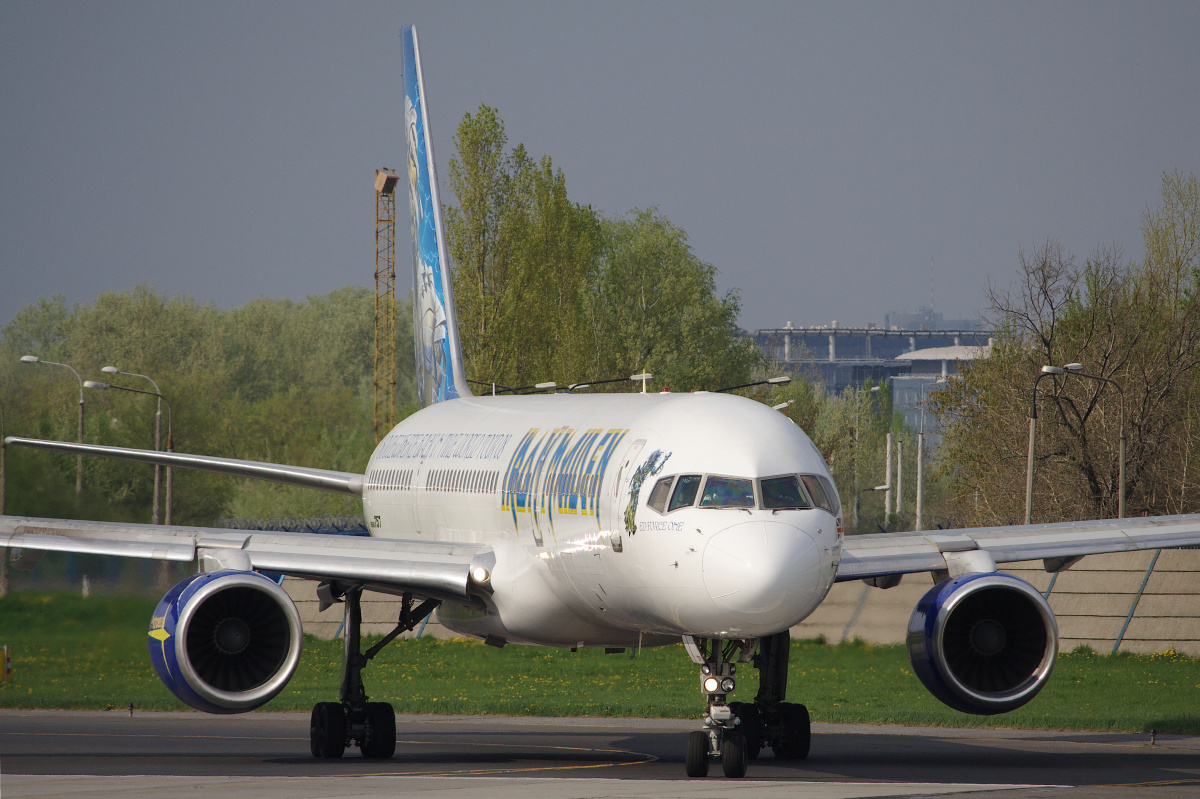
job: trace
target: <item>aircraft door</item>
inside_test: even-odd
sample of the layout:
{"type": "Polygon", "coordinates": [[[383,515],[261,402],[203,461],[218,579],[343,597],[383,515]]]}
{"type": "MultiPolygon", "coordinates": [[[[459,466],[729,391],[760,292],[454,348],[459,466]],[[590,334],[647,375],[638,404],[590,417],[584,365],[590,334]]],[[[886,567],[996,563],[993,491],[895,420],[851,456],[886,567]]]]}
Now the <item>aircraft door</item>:
{"type": "Polygon", "coordinates": [[[623,455],[610,493],[605,504],[608,510],[607,529],[611,531],[610,543],[614,552],[623,552],[623,504],[622,499],[626,485],[631,480],[637,458],[646,443],[646,439],[636,439],[629,447],[623,455]]]}

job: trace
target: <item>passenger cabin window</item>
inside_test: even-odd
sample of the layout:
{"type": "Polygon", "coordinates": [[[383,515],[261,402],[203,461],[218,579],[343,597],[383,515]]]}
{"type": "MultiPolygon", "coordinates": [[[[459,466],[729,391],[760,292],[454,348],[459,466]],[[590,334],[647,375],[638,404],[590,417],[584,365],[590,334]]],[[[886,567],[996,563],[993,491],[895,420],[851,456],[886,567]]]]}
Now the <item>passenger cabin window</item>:
{"type": "Polygon", "coordinates": [[[706,481],[700,504],[701,508],[754,508],[753,481],[749,479],[711,476],[706,481]]]}
{"type": "Polygon", "coordinates": [[[763,505],[764,509],[806,509],[811,508],[812,504],[805,495],[796,476],[795,475],[763,479],[760,482],[763,505]]]}
{"type": "Polygon", "coordinates": [[[684,507],[688,507],[694,504],[702,478],[701,475],[681,475],[677,481],[669,504],[668,511],[672,511],[684,507]]]}
{"type": "Polygon", "coordinates": [[[821,482],[816,475],[801,475],[800,477],[817,507],[821,508],[828,511],[832,514],[836,515],[836,511],[821,482]]]}
{"type": "Polygon", "coordinates": [[[665,513],[673,477],[664,477],[657,482],[654,487],[647,502],[648,506],[661,513],[665,513]]]}

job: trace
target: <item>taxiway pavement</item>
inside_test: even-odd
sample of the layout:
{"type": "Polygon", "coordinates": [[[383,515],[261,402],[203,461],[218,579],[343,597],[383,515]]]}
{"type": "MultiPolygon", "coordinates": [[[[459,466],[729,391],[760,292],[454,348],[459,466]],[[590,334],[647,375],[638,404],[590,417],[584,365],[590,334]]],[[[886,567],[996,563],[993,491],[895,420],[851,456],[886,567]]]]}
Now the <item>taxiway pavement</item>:
{"type": "Polygon", "coordinates": [[[812,752],[806,761],[775,761],[769,751],[751,764],[744,780],[724,780],[716,763],[706,780],[687,780],[683,767],[684,737],[695,721],[632,719],[397,716],[398,752],[388,761],[365,761],[352,749],[339,761],[320,761],[308,755],[308,714],[276,713],[215,716],[194,713],[28,711],[0,711],[0,795],[4,797],[150,797],[202,793],[229,799],[306,799],[310,797],[443,796],[466,790],[495,799],[511,797],[686,797],[690,799],[752,797],[1013,796],[1066,797],[1151,795],[1164,798],[1200,795],[1200,737],[1160,736],[1153,747],[1146,735],[1095,733],[814,724],[812,752]]]}

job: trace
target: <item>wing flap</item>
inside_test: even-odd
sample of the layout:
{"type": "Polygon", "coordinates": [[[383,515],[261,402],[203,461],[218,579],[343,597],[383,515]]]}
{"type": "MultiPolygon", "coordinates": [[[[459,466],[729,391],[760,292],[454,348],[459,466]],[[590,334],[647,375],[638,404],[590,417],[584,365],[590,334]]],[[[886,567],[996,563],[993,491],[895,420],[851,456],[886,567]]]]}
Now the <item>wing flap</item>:
{"type": "Polygon", "coordinates": [[[488,563],[491,548],[483,544],[417,541],[300,533],[263,533],[198,527],[162,526],[4,516],[0,518],[0,547],[45,551],[57,551],[183,561],[191,561],[205,550],[237,550],[236,559],[254,569],[310,579],[369,585],[397,592],[404,591],[440,599],[463,600],[472,598],[470,574],[473,563],[488,563]]]}
{"type": "Polygon", "coordinates": [[[59,535],[18,533],[3,539],[3,546],[19,550],[58,551],[83,554],[112,555],[174,561],[192,561],[195,556],[195,546],[190,543],[151,541],[138,541],[91,538],[80,541],[59,535]]]}
{"type": "Polygon", "coordinates": [[[1093,554],[1200,545],[1200,514],[1174,516],[1119,519],[1021,526],[959,529],[922,533],[889,533],[845,537],[836,580],[841,581],[889,575],[932,571],[946,568],[944,553],[977,550],[986,551],[996,563],[1076,557],[1093,554]]]}

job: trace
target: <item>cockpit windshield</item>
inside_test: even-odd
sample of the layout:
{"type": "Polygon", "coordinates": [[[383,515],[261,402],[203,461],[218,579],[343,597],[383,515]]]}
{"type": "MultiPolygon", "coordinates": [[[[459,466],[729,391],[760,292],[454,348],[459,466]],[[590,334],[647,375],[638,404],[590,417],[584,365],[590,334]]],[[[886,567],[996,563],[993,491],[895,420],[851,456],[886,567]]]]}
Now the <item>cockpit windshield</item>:
{"type": "Polygon", "coordinates": [[[674,477],[664,477],[657,482],[653,489],[647,502],[648,506],[656,510],[660,513],[664,513],[673,478],[674,477]]]}
{"type": "Polygon", "coordinates": [[[804,484],[817,507],[824,509],[836,515],[836,510],[834,506],[834,502],[830,499],[822,483],[816,475],[801,475],[804,484]]]}
{"type": "Polygon", "coordinates": [[[811,508],[812,504],[805,495],[796,476],[791,475],[781,477],[767,478],[760,481],[764,509],[806,509],[811,508]]]}
{"type": "Polygon", "coordinates": [[[678,479],[668,507],[668,512],[679,508],[693,505],[702,479],[702,475],[681,475],[678,479]]]}
{"type": "Polygon", "coordinates": [[[701,508],[751,508],[755,506],[753,487],[753,481],[749,479],[714,476],[708,476],[700,503],[701,508]]]}
{"type": "Polygon", "coordinates": [[[757,479],[714,475],[684,474],[676,476],[663,476],[656,481],[647,498],[646,505],[661,514],[696,506],[699,495],[699,508],[756,508],[756,500],[764,510],[804,510],[821,508],[837,516],[840,511],[836,491],[830,481],[823,476],[808,474],[791,474],[757,479]]]}

